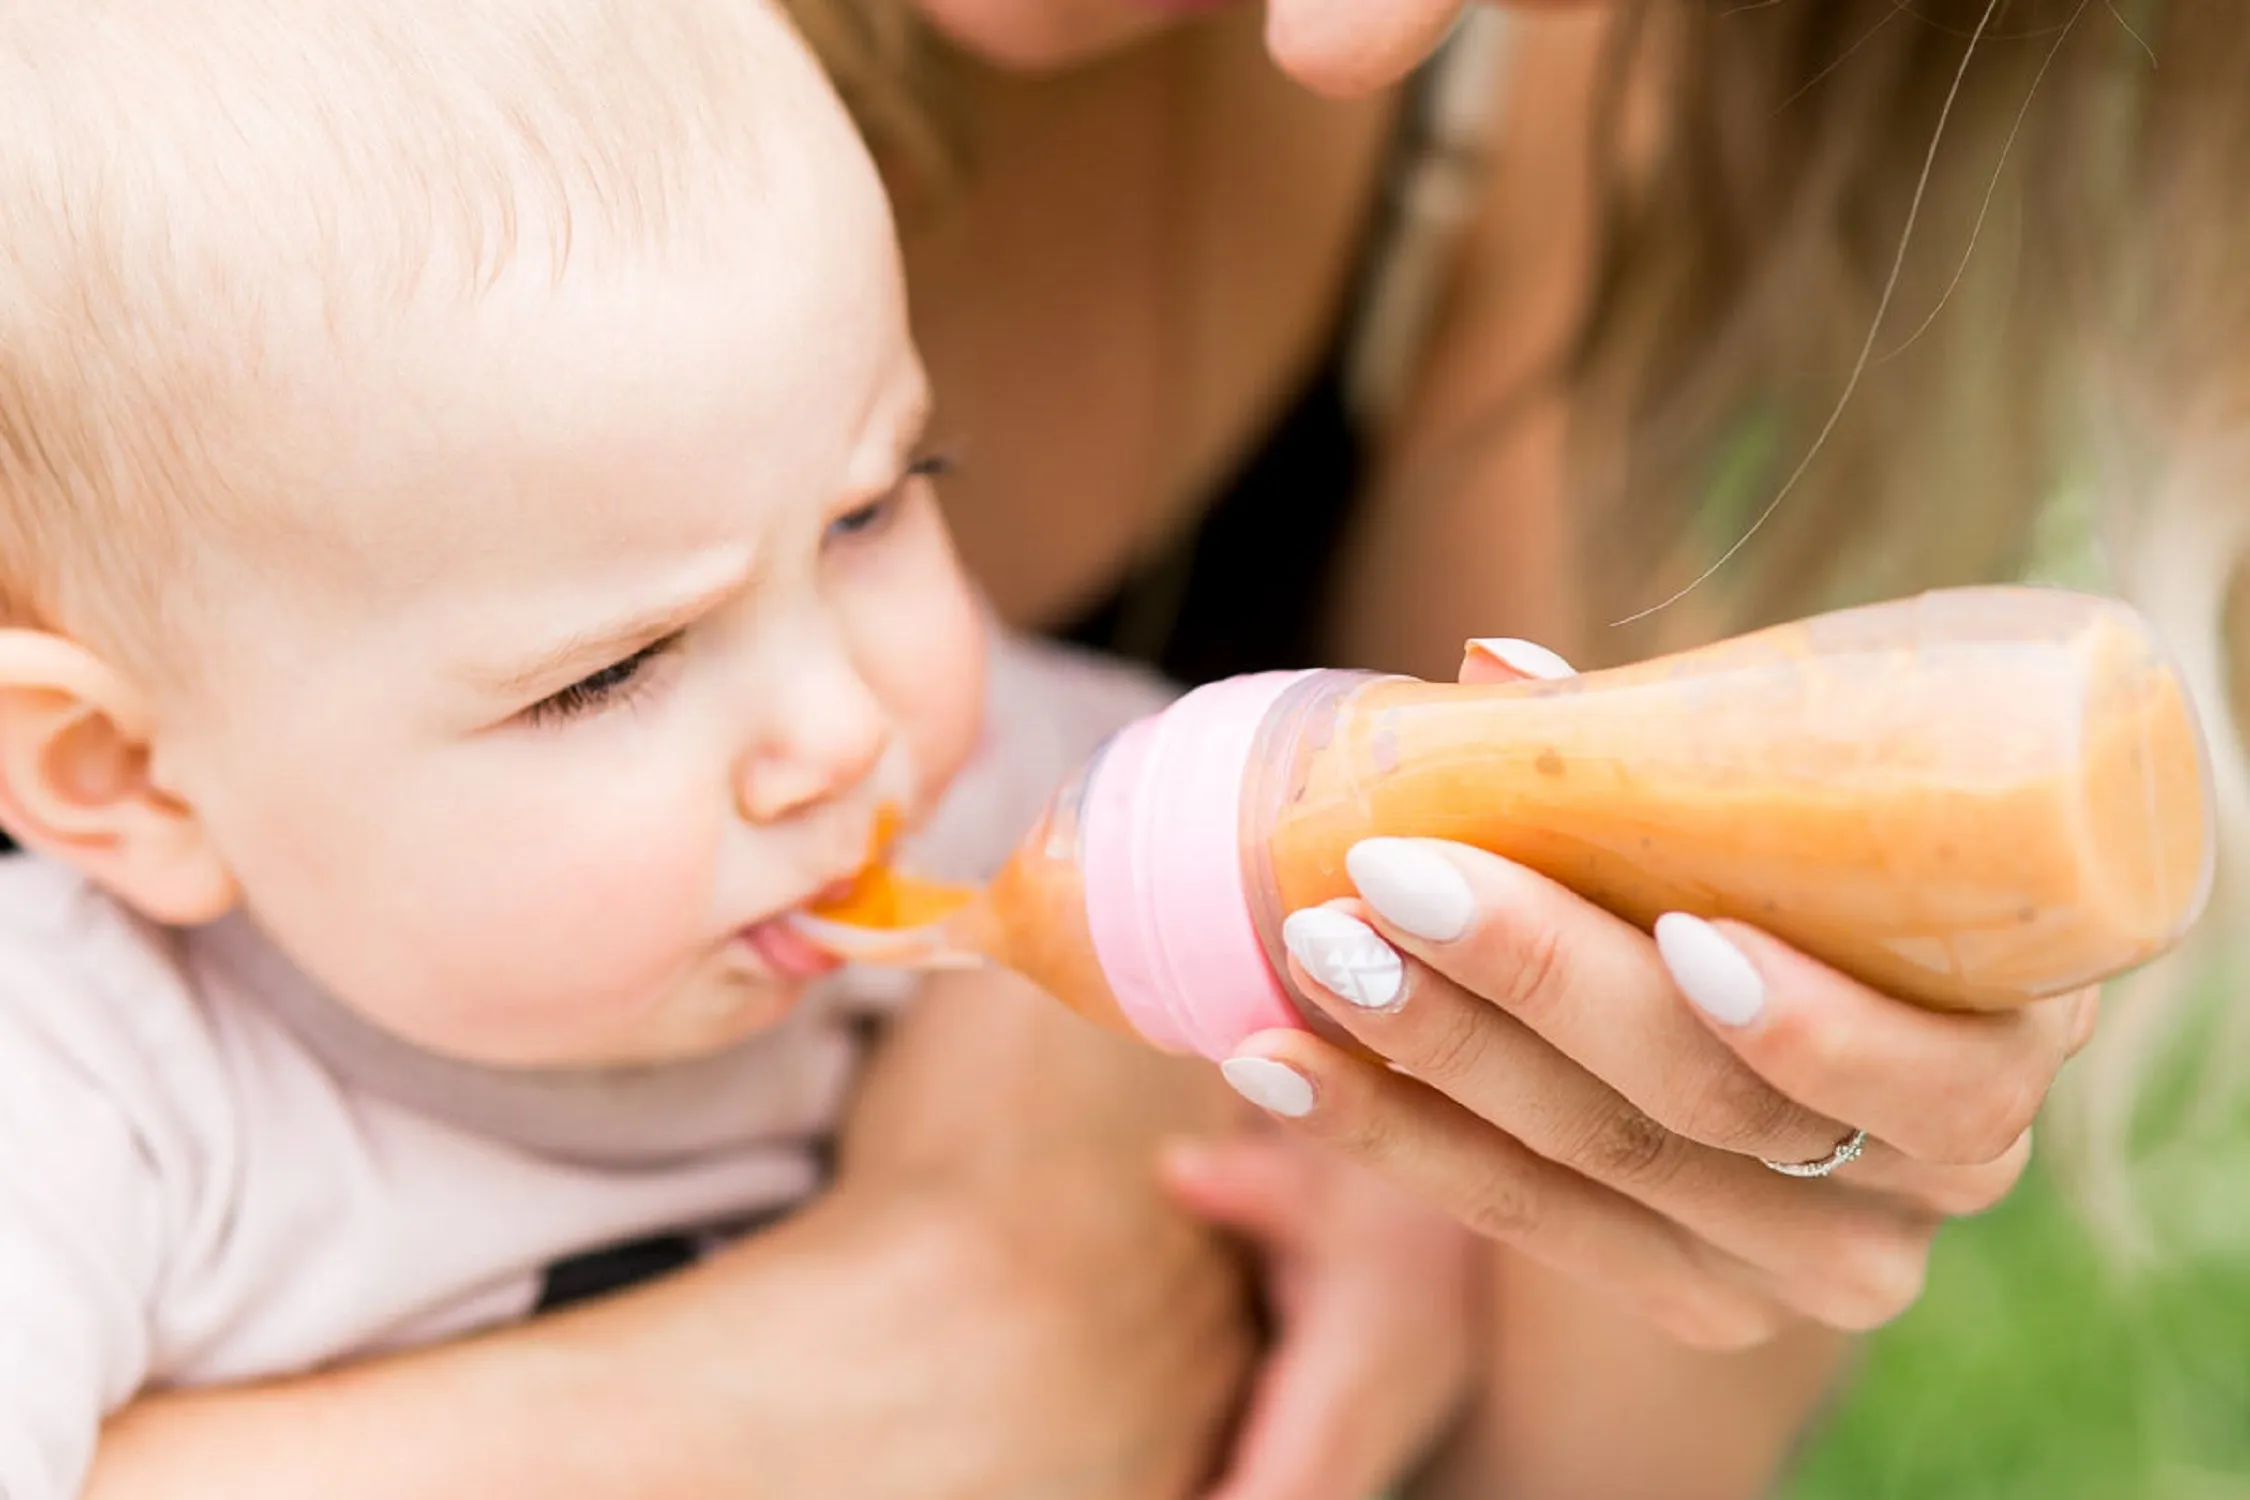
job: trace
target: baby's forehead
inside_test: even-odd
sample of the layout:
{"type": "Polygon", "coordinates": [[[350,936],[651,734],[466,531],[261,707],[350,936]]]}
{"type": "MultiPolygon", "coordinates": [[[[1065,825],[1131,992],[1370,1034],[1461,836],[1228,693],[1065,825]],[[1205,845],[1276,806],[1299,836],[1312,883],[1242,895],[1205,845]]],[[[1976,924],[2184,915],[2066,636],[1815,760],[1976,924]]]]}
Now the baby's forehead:
{"type": "Polygon", "coordinates": [[[759,6],[735,0],[516,0],[470,5],[414,0],[358,6],[222,3],[173,6],[82,0],[35,10],[0,50],[0,148],[18,277],[68,280],[95,302],[183,304],[206,316],[267,303],[316,280],[336,300],[404,294],[432,278],[471,290],[525,262],[553,267],[591,249],[664,243],[742,194],[812,112],[790,110],[789,73],[806,71],[794,41],[759,6]]]}
{"type": "Polygon", "coordinates": [[[723,246],[744,214],[774,203],[778,178],[806,177],[795,147],[810,137],[832,146],[841,116],[797,40],[771,12],[749,0],[392,0],[382,5],[276,5],[260,0],[153,6],[142,0],[76,0],[70,5],[9,7],[0,30],[0,424],[40,434],[40,452],[0,470],[2,614],[55,591],[56,558],[100,552],[99,569],[158,571],[182,524],[219,519],[262,487],[261,450],[290,414],[293,380],[318,359],[357,361],[380,353],[399,319],[468,312],[511,288],[647,261],[698,240],[723,246]]]}

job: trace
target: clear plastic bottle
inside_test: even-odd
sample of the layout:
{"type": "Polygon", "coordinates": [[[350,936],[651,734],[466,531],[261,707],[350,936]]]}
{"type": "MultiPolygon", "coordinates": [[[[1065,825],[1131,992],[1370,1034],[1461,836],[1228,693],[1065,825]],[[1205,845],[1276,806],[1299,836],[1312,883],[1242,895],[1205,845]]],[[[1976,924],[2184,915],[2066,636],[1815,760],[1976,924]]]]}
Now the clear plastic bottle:
{"type": "Polygon", "coordinates": [[[1063,787],[998,878],[948,924],[952,940],[1022,972],[1085,1015],[1169,1049],[1224,1057],[1246,1035],[1318,1014],[1291,990],[1278,936],[1286,913],[1352,892],[1344,854],[1378,834],[1448,838],[1522,862],[1636,924],[1672,910],[1743,919],[1888,992],[1940,1008],[1997,1009],[2082,986],[2146,962],[2182,936],[2206,898],[2215,852],[2206,756],[2186,689],[2139,617],[2120,603],[2054,589],[1959,589],[1817,617],[1648,663],[1557,681],[1467,687],[1336,671],[1248,676],[1206,686],[1119,733],[1063,787]]]}

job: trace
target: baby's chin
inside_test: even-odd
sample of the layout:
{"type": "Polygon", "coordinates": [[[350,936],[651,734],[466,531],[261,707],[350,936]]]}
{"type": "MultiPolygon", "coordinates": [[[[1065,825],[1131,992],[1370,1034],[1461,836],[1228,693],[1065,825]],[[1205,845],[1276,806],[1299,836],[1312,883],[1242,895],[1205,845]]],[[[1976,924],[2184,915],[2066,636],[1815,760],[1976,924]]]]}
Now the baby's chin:
{"type": "Polygon", "coordinates": [[[462,1062],[498,1070],[573,1071],[656,1066],[714,1055],[778,1027],[799,1009],[816,980],[745,971],[736,966],[714,966],[653,1003],[638,1003],[613,1023],[570,1026],[567,1035],[546,1027],[538,1034],[489,1028],[472,1037],[451,1029],[443,1036],[361,1015],[412,1046],[462,1062]]]}
{"type": "Polygon", "coordinates": [[[599,1056],[579,1059],[579,1066],[643,1066],[686,1061],[718,1053],[780,1026],[799,1009],[815,980],[723,970],[698,977],[690,987],[675,995],[599,1056]]]}

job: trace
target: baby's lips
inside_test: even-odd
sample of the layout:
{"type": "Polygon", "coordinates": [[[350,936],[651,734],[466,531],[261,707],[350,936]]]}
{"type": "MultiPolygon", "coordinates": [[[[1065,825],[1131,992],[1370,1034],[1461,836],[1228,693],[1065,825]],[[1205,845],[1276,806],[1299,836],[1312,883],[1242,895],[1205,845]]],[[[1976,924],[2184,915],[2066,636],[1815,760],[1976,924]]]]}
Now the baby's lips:
{"type": "Polygon", "coordinates": [[[912,927],[867,926],[825,917],[803,909],[784,918],[794,933],[846,963],[909,969],[971,968],[984,962],[981,955],[956,947],[943,921],[912,927]]]}
{"type": "Polygon", "coordinates": [[[916,968],[966,967],[981,961],[957,947],[947,921],[976,899],[976,888],[907,876],[880,862],[873,862],[855,879],[819,897],[788,917],[792,930],[834,956],[853,963],[916,968]]]}

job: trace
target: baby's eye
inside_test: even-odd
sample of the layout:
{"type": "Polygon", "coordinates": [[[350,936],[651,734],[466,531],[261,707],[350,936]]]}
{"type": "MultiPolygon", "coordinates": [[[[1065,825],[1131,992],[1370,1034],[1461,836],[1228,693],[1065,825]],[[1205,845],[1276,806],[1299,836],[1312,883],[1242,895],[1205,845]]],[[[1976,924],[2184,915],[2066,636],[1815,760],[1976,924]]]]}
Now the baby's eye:
{"type": "Polygon", "coordinates": [[[627,698],[642,680],[648,665],[678,642],[677,634],[655,642],[543,699],[528,710],[528,718],[535,723],[561,721],[579,717],[627,698]]]}
{"type": "Polygon", "coordinates": [[[880,532],[910,497],[913,480],[935,478],[952,471],[952,461],[943,455],[931,455],[916,460],[907,467],[901,483],[884,495],[837,517],[829,523],[827,535],[830,540],[843,540],[866,537],[880,532]]]}
{"type": "Polygon", "coordinates": [[[868,536],[881,530],[895,512],[901,496],[896,491],[837,516],[828,524],[827,537],[833,541],[847,540],[868,536]]]}

